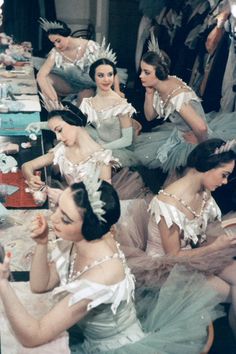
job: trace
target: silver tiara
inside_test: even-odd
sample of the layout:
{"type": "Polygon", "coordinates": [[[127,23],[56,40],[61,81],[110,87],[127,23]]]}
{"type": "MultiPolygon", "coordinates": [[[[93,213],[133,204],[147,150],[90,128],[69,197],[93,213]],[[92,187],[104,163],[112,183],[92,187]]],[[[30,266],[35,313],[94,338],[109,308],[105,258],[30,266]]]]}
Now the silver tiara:
{"type": "Polygon", "coordinates": [[[236,140],[234,139],[232,140],[230,140],[223,144],[219,147],[216,148],[213,155],[215,155],[230,151],[231,150],[236,146],[236,140]]]}
{"type": "Polygon", "coordinates": [[[110,45],[109,43],[106,47],[106,41],[104,36],[100,47],[93,53],[91,53],[89,59],[90,65],[97,61],[97,60],[102,59],[104,58],[109,60],[115,64],[117,63],[117,58],[115,52],[114,53],[112,49],[110,49],[110,45]]]}
{"type": "Polygon", "coordinates": [[[153,27],[150,32],[150,39],[148,43],[148,51],[156,52],[159,56],[161,60],[162,61],[164,62],[165,60],[163,55],[160,49],[159,45],[158,40],[155,36],[154,34],[153,27]]]}
{"type": "Polygon", "coordinates": [[[85,179],[83,179],[83,182],[85,186],[86,190],[88,194],[88,198],[92,209],[94,213],[98,218],[101,221],[106,222],[106,221],[103,217],[104,213],[105,215],[105,211],[102,207],[106,204],[100,199],[101,197],[101,191],[98,190],[101,185],[102,181],[103,180],[99,179],[100,174],[100,170],[97,168],[96,164],[91,164],[87,175],[85,179]]]}
{"type": "Polygon", "coordinates": [[[56,21],[49,21],[41,17],[40,17],[38,22],[39,22],[42,29],[47,32],[52,29],[62,29],[64,28],[63,24],[60,23],[56,21]]]}

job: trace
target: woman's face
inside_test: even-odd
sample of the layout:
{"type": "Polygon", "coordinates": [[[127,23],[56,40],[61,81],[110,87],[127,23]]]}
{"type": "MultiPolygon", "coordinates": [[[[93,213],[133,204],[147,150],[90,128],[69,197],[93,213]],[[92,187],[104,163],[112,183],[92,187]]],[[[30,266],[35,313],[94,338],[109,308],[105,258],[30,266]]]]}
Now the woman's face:
{"type": "Polygon", "coordinates": [[[141,71],[140,76],[139,76],[143,86],[146,87],[151,87],[155,88],[155,87],[157,83],[156,70],[154,66],[148,64],[143,61],[141,61],[141,71]]]}
{"type": "Polygon", "coordinates": [[[102,64],[97,67],[95,71],[95,81],[98,89],[99,89],[102,91],[109,91],[111,88],[113,84],[114,80],[114,74],[112,66],[107,64],[102,64]]]}
{"type": "Polygon", "coordinates": [[[211,191],[213,191],[219,187],[223,185],[228,183],[228,178],[229,176],[233,171],[235,164],[234,160],[230,162],[225,164],[223,164],[219,167],[210,170],[204,173],[203,182],[205,188],[211,191]]]}
{"type": "Polygon", "coordinates": [[[56,235],[57,236],[63,239],[73,241],[80,241],[83,237],[81,232],[83,223],[83,210],[79,208],[75,203],[72,197],[73,193],[70,188],[65,189],[60,196],[58,204],[56,211],[52,214],[51,219],[53,229],[56,235]]]}
{"type": "Polygon", "coordinates": [[[71,125],[67,123],[59,116],[55,116],[48,121],[48,125],[51,131],[52,130],[56,135],[56,139],[59,141],[63,142],[66,146],[70,147],[75,145],[77,137],[77,131],[76,126],[71,125]]]}
{"type": "Polygon", "coordinates": [[[52,44],[53,42],[54,47],[58,49],[59,51],[63,51],[67,49],[68,45],[68,41],[69,37],[65,37],[60,35],[54,34],[50,34],[48,37],[51,42],[52,44]]]}

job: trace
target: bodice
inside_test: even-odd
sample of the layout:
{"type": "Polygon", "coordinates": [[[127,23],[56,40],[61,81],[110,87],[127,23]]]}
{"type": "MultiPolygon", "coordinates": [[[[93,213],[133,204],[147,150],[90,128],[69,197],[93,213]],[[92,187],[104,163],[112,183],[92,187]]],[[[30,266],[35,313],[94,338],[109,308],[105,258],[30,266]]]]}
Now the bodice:
{"type": "Polygon", "coordinates": [[[137,319],[133,301],[134,293],[134,277],[131,273],[126,263],[124,255],[117,243],[117,252],[112,255],[96,261],[79,272],[78,277],[69,282],[69,276],[68,271],[70,263],[70,255],[72,243],[64,240],[56,240],[51,259],[56,265],[60,280],[60,286],[53,290],[53,297],[55,298],[71,294],[69,302],[70,307],[82,300],[87,299],[91,300],[88,305],[88,313],[85,318],[80,321],[78,325],[82,330],[85,338],[84,347],[88,346],[89,350],[84,352],[94,353],[120,347],[121,341],[125,344],[139,340],[145,336],[137,319]],[[125,273],[123,280],[113,285],[106,285],[97,283],[80,276],[86,274],[86,271],[90,270],[97,265],[112,259],[116,258],[120,259],[123,265],[125,273]]]}
{"type": "MultiPolygon", "coordinates": [[[[91,40],[89,40],[86,46],[85,52],[84,52],[83,56],[78,59],[77,58],[73,61],[70,60],[56,49],[57,48],[52,48],[52,49],[49,54],[54,60],[55,62],[55,66],[58,68],[62,68],[65,70],[71,68],[72,66],[77,67],[83,71],[88,72],[91,63],[90,62],[90,55],[95,53],[98,49],[99,48],[99,44],[91,40]]],[[[79,45],[77,51],[79,58],[80,47],[79,45]]]]}
{"type": "Polygon", "coordinates": [[[160,200],[155,196],[150,203],[149,208],[151,215],[148,226],[148,230],[147,253],[152,256],[163,256],[165,253],[162,244],[158,225],[161,220],[161,217],[163,217],[168,228],[169,228],[174,224],[178,226],[181,236],[181,249],[187,249],[191,248],[190,242],[196,244],[200,240],[201,243],[206,240],[206,230],[209,223],[221,218],[221,212],[213,197],[211,195],[202,208],[201,214],[197,217],[190,219],[181,211],[175,206],[160,200]]]}
{"type": "Polygon", "coordinates": [[[187,124],[180,114],[180,111],[183,105],[190,105],[197,114],[206,122],[205,114],[201,104],[201,101],[192,89],[183,82],[182,83],[183,86],[179,86],[178,88],[184,88],[185,90],[180,92],[175,95],[171,96],[164,102],[162,100],[158,92],[159,91],[155,91],[153,101],[153,106],[158,114],[158,118],[164,117],[164,119],[170,118],[168,119],[174,123],[175,127],[181,132],[186,132],[191,131],[191,127],[187,124]]]}
{"type": "Polygon", "coordinates": [[[90,155],[83,161],[78,164],[71,162],[65,155],[65,145],[62,143],[60,143],[53,149],[54,155],[53,163],[59,166],[60,172],[65,178],[69,185],[75,182],[78,182],[84,179],[89,174],[91,170],[91,166],[96,165],[98,169],[100,165],[101,169],[103,165],[109,165],[114,158],[112,156],[112,151],[107,149],[105,150],[102,149],[95,152],[90,155]]]}
{"type": "Polygon", "coordinates": [[[106,142],[110,142],[118,139],[122,136],[120,120],[123,116],[129,115],[130,117],[136,112],[130,103],[128,103],[126,99],[121,98],[117,104],[113,105],[101,110],[94,110],[92,103],[92,98],[84,98],[81,104],[80,108],[82,112],[88,116],[88,123],[92,124],[94,125],[99,136],[102,141],[106,142]]]}

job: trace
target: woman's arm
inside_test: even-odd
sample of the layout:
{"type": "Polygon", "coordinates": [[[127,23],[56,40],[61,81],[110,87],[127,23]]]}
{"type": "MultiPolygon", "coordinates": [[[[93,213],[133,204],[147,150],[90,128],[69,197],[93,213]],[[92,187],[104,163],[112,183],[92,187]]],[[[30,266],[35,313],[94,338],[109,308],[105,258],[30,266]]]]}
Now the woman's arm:
{"type": "Polygon", "coordinates": [[[105,148],[112,149],[116,149],[123,148],[127,147],[131,145],[133,141],[133,129],[131,116],[130,118],[129,115],[124,115],[126,116],[121,116],[119,117],[121,128],[122,137],[118,139],[109,143],[103,144],[104,149],[105,148]]]}
{"type": "Polygon", "coordinates": [[[55,60],[53,59],[53,55],[49,55],[48,57],[40,69],[37,75],[37,81],[44,96],[51,100],[56,101],[58,100],[58,97],[56,92],[50,80],[49,75],[55,63],[55,60]]]}
{"type": "Polygon", "coordinates": [[[153,106],[153,102],[154,94],[155,90],[153,88],[149,88],[147,87],[146,89],[144,105],[144,110],[145,116],[148,121],[151,121],[157,117],[157,115],[158,115],[153,106]]]}
{"type": "Polygon", "coordinates": [[[208,128],[206,123],[200,115],[194,110],[190,104],[184,104],[181,108],[179,112],[184,121],[190,126],[193,132],[197,139],[197,142],[194,143],[199,143],[206,140],[208,136],[208,128]]]}
{"type": "Polygon", "coordinates": [[[30,188],[34,189],[38,189],[45,183],[41,181],[41,180],[40,176],[35,176],[34,173],[35,171],[47,166],[52,165],[54,156],[53,152],[48,153],[28,162],[24,163],[21,168],[22,170],[23,175],[26,179],[30,188]]]}
{"type": "Polygon", "coordinates": [[[69,306],[69,300],[72,295],[68,295],[52,308],[52,310],[45,315],[39,320],[32,317],[23,306],[16,295],[10,284],[5,277],[6,273],[6,269],[10,266],[5,263],[0,265],[0,295],[7,317],[16,336],[22,345],[26,347],[35,347],[46,343],[56,338],[56,337],[79,321],[87,314],[87,306],[90,301],[86,299],[81,301],[73,306],[69,306]]]}
{"type": "Polygon", "coordinates": [[[30,275],[30,285],[32,292],[38,293],[42,293],[52,289],[59,284],[59,277],[54,263],[48,263],[48,226],[47,222],[45,218],[42,214],[38,214],[35,219],[32,223],[31,230],[32,237],[37,244],[32,260],[31,264],[30,275]]]}
{"type": "Polygon", "coordinates": [[[100,179],[107,181],[109,183],[111,183],[111,178],[112,174],[111,167],[110,165],[106,165],[104,163],[101,169],[100,175],[100,179]]]}
{"type": "Polygon", "coordinates": [[[180,242],[181,238],[180,231],[179,227],[175,224],[170,228],[168,228],[163,217],[161,217],[161,221],[158,225],[161,237],[162,245],[164,250],[166,254],[179,257],[192,256],[202,256],[210,254],[215,251],[229,247],[236,244],[236,234],[233,239],[226,235],[222,235],[217,238],[213,243],[198,248],[192,249],[188,249],[182,250],[180,242]]]}

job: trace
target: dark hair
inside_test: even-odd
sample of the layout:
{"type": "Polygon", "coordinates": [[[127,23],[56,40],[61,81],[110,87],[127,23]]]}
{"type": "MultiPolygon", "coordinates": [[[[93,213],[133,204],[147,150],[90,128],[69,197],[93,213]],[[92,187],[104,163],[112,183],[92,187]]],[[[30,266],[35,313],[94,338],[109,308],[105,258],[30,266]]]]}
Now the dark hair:
{"type": "Polygon", "coordinates": [[[201,143],[196,146],[189,155],[187,161],[187,167],[194,168],[200,172],[205,172],[215,168],[219,167],[224,164],[228,163],[236,159],[236,153],[232,150],[217,154],[214,153],[216,149],[222,146],[225,142],[224,140],[217,138],[212,138],[201,143]]]}
{"type": "Polygon", "coordinates": [[[70,102],[64,101],[61,103],[68,109],[62,110],[56,109],[49,112],[47,117],[48,121],[56,116],[60,116],[65,122],[71,125],[78,126],[86,126],[87,120],[87,115],[83,114],[81,110],[70,102]]]}
{"type": "Polygon", "coordinates": [[[65,37],[66,37],[70,36],[72,31],[71,30],[65,22],[59,20],[55,21],[59,24],[63,25],[63,28],[57,28],[49,29],[47,32],[48,37],[50,35],[59,35],[65,37]]]}
{"type": "Polygon", "coordinates": [[[114,225],[118,220],[120,216],[120,205],[119,198],[116,191],[111,184],[103,180],[99,189],[101,191],[101,195],[100,199],[104,204],[103,208],[105,212],[104,216],[103,214],[104,221],[99,220],[97,216],[93,211],[90,204],[87,191],[85,186],[83,182],[77,183],[72,184],[70,187],[73,193],[73,198],[76,205],[80,208],[84,209],[82,231],[84,238],[89,241],[99,239],[109,231],[112,225],[114,225]]]}
{"type": "Polygon", "coordinates": [[[152,66],[155,67],[155,71],[156,77],[160,80],[165,80],[167,79],[170,72],[170,67],[171,63],[170,59],[167,54],[163,51],[161,49],[161,51],[163,58],[155,52],[151,51],[146,52],[142,57],[142,59],[141,60],[147,64],[152,66]]]}
{"type": "Polygon", "coordinates": [[[94,82],[95,80],[95,72],[97,67],[101,65],[109,65],[113,68],[113,72],[114,76],[117,74],[117,70],[115,64],[113,62],[106,58],[103,58],[99,59],[91,64],[89,71],[89,75],[94,82]]]}

